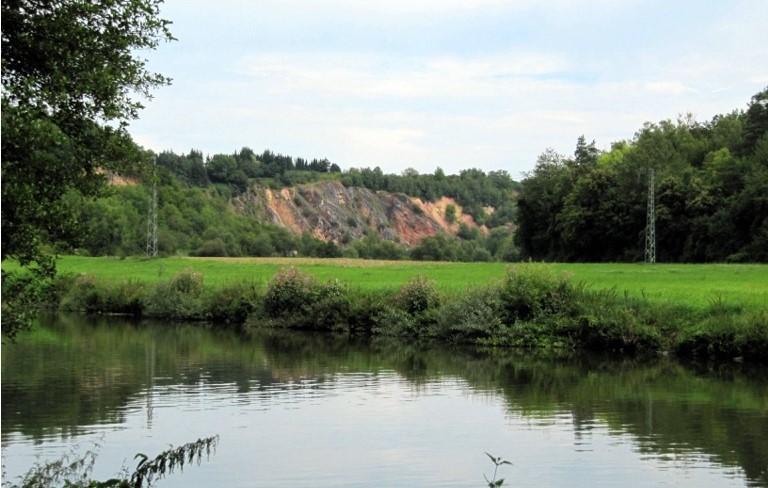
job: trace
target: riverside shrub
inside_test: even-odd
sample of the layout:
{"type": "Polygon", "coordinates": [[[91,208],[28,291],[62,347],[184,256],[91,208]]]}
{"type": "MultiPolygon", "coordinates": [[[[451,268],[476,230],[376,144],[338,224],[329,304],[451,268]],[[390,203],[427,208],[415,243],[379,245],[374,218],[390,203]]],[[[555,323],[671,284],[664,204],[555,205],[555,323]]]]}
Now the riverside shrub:
{"type": "Polygon", "coordinates": [[[714,359],[730,359],[739,358],[746,361],[768,363],[768,310],[749,312],[743,312],[736,314],[722,313],[715,313],[701,319],[694,325],[682,329],[675,351],[678,355],[694,357],[706,357],[714,359]]]}
{"type": "Polygon", "coordinates": [[[500,289],[500,297],[502,304],[502,319],[507,323],[513,323],[519,320],[530,320],[545,314],[559,314],[566,313],[576,305],[573,300],[575,288],[571,282],[569,274],[559,274],[550,268],[537,265],[522,265],[512,267],[507,273],[500,289]]]}
{"type": "Polygon", "coordinates": [[[220,288],[208,291],[204,296],[205,305],[204,306],[205,319],[211,321],[221,324],[234,325],[243,324],[251,313],[260,305],[260,296],[258,290],[255,286],[244,283],[226,285],[220,288]]]}
{"type": "Polygon", "coordinates": [[[325,284],[320,284],[316,278],[293,267],[279,270],[269,282],[264,300],[264,311],[272,324],[292,328],[329,330],[349,327],[348,323],[350,315],[350,304],[348,288],[338,280],[331,280],[325,284]]]}
{"type": "Polygon", "coordinates": [[[349,294],[347,286],[335,279],[327,282],[326,284],[319,286],[315,301],[309,305],[309,313],[305,318],[308,322],[309,328],[327,330],[348,329],[349,319],[351,314],[349,294]]]}
{"type": "Polygon", "coordinates": [[[320,286],[316,278],[311,275],[304,273],[293,267],[278,270],[269,283],[264,301],[264,308],[269,317],[276,317],[308,311],[309,306],[318,299],[320,292],[320,286]]]}
{"type": "Polygon", "coordinates": [[[158,282],[154,288],[149,291],[147,298],[146,314],[150,316],[177,319],[200,320],[204,318],[204,310],[202,297],[204,288],[203,274],[190,269],[184,269],[173,275],[169,281],[158,282]]]}
{"type": "Polygon", "coordinates": [[[430,338],[434,336],[439,324],[438,310],[440,306],[440,300],[434,282],[422,276],[414,276],[404,285],[400,289],[394,298],[394,308],[378,317],[378,329],[388,334],[408,336],[422,338],[430,338]]]}
{"type": "Polygon", "coordinates": [[[422,276],[415,276],[409,280],[407,284],[403,286],[395,297],[395,301],[400,308],[411,315],[416,315],[438,307],[440,303],[439,297],[436,290],[434,282],[422,276]]]}
{"type": "Polygon", "coordinates": [[[122,314],[137,316],[142,316],[146,305],[146,289],[143,283],[128,279],[116,283],[97,280],[94,276],[85,274],[74,276],[65,276],[57,278],[53,287],[53,295],[49,299],[52,305],[56,305],[59,309],[69,311],[82,311],[88,313],[99,313],[122,314]]]}
{"type": "Polygon", "coordinates": [[[439,310],[439,325],[436,335],[449,341],[459,343],[484,341],[500,333],[505,327],[501,319],[502,304],[498,287],[488,286],[473,289],[454,297],[446,298],[444,305],[439,310]]]}

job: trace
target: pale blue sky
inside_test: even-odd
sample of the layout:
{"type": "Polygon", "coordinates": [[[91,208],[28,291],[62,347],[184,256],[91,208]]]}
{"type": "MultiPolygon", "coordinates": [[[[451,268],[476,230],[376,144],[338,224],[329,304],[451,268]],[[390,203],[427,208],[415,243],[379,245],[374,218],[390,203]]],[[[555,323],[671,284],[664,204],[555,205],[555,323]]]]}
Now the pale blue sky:
{"type": "Polygon", "coordinates": [[[175,79],[172,86],[159,89],[130,130],[136,140],[149,149],[186,152],[193,148],[208,154],[231,153],[244,146],[307,158],[327,158],[344,168],[380,166],[385,172],[399,172],[408,167],[429,173],[439,166],[450,174],[469,167],[507,170],[516,178],[533,168],[537,156],[548,147],[570,155],[581,133],[605,150],[616,140],[631,139],[644,122],[671,119],[689,112],[702,122],[717,114],[745,108],[751,96],[768,85],[768,0],[591,0],[577,1],[555,0],[393,0],[378,2],[347,0],[218,0],[166,0],[161,16],[173,21],[172,32],[179,40],[147,54],[151,68],[175,79]]]}

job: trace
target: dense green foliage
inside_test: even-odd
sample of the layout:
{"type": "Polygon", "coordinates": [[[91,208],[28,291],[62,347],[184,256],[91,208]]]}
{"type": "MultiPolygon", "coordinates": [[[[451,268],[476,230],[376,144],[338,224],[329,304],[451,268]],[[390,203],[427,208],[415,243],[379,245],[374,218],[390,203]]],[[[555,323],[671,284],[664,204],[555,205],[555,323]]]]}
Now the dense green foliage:
{"type": "Polygon", "coordinates": [[[516,238],[525,257],[559,261],[637,261],[643,259],[649,170],[654,170],[656,183],[656,238],[657,260],[665,262],[768,262],[768,88],[753,96],[748,110],[715,117],[709,122],[699,123],[690,118],[645,125],[632,140],[615,143],[610,151],[601,153],[580,137],[573,159],[548,151],[540,156],[534,170],[524,179],[518,201],[518,228],[516,238]]]}
{"type": "Polygon", "coordinates": [[[2,200],[2,258],[13,257],[24,264],[46,261],[42,244],[46,241],[76,241],[79,228],[62,202],[63,195],[72,188],[82,195],[96,195],[104,180],[100,172],[136,160],[138,153],[125,129],[126,121],[136,117],[141,104],[131,98],[136,94],[149,96],[149,90],[170,81],[162,76],[146,71],[144,60],[133,55],[136,49],[154,49],[162,41],[172,39],[167,29],[168,22],[158,18],[158,0],[100,3],[79,1],[11,0],[2,3],[2,200]]]}
{"type": "MultiPolygon", "coordinates": [[[[182,184],[171,175],[161,170],[158,177],[165,183],[157,186],[158,204],[158,250],[163,255],[186,254],[197,256],[285,256],[295,252],[305,256],[331,257],[341,255],[332,243],[325,243],[309,236],[296,236],[284,228],[258,222],[244,214],[235,212],[229,204],[231,193],[228,186],[214,185],[207,188],[193,187],[182,184]]],[[[140,255],[145,252],[147,229],[147,211],[149,203],[149,191],[145,185],[126,185],[110,188],[104,197],[90,201],[84,201],[74,197],[70,203],[71,212],[87,223],[87,238],[80,248],[62,248],[63,252],[82,252],[95,256],[111,255],[116,256],[140,255]]]]}
{"type": "MultiPolygon", "coordinates": [[[[138,50],[156,48],[160,42],[172,40],[167,21],[159,18],[159,0],[135,0],[120,2],[94,2],[79,0],[8,0],[2,3],[2,259],[11,258],[36,270],[36,279],[15,295],[5,294],[2,312],[3,334],[10,336],[25,323],[22,310],[36,294],[36,288],[55,273],[55,264],[46,244],[58,242],[76,244],[81,238],[81,226],[66,204],[64,195],[95,196],[104,185],[103,171],[128,168],[140,161],[140,153],[126,131],[127,121],[136,117],[141,104],[133,99],[137,96],[148,97],[151,89],[169,82],[167,78],[146,70],[145,59],[135,56],[138,50]]],[[[9,278],[3,271],[3,288],[9,278]]]]}

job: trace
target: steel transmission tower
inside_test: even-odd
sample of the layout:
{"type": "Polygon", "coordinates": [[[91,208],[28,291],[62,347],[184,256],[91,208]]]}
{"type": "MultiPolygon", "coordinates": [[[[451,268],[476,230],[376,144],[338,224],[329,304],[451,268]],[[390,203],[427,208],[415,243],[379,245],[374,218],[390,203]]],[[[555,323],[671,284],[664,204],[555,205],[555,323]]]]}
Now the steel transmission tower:
{"type": "Polygon", "coordinates": [[[156,166],[156,157],[153,161],[149,204],[147,233],[146,252],[147,256],[152,257],[156,257],[158,252],[157,225],[157,189],[156,166]]]}
{"type": "Polygon", "coordinates": [[[645,262],[650,263],[656,263],[656,246],[655,223],[655,179],[654,170],[650,168],[648,183],[647,219],[646,228],[645,255],[645,262]]]}

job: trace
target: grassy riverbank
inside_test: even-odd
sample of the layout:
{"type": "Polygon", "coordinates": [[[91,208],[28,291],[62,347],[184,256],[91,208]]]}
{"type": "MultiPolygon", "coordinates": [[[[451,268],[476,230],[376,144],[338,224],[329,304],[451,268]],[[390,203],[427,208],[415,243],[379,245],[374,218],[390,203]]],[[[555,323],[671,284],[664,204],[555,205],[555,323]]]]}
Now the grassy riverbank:
{"type": "Polygon", "coordinates": [[[60,276],[48,291],[51,304],[61,310],[129,314],[142,317],[207,321],[215,326],[268,327],[340,331],[353,334],[394,336],[415,340],[481,344],[493,346],[651,354],[663,351],[686,356],[768,362],[768,267],[744,265],[575,265],[382,262],[349,260],[261,259],[125,259],[64,257],[59,264],[60,276]]]}
{"type": "MultiPolygon", "coordinates": [[[[95,258],[64,256],[59,261],[58,268],[62,274],[88,274],[99,280],[118,282],[128,280],[150,284],[165,280],[182,270],[190,269],[202,274],[206,287],[218,288],[246,283],[264,287],[280,268],[295,267],[323,281],[337,279],[356,291],[367,292],[396,290],[414,276],[422,276],[434,281],[438,290],[446,292],[468,290],[503,279],[510,263],[472,263],[385,261],[341,259],[285,258],[95,258]]],[[[613,290],[618,296],[646,299],[651,303],[705,310],[714,304],[754,311],[768,308],[768,265],[674,264],[561,264],[547,265],[556,271],[570,273],[572,282],[582,284],[592,290],[613,290]]]]}

